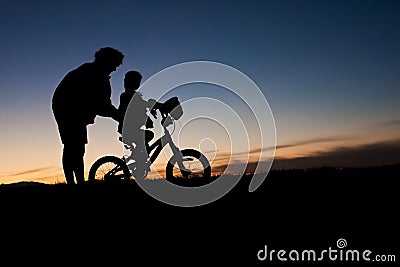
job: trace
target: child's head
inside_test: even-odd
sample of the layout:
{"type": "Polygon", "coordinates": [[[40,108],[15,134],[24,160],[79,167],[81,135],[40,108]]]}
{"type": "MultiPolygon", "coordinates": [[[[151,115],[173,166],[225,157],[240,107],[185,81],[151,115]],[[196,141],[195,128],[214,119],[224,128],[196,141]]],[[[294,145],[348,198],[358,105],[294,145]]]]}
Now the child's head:
{"type": "Polygon", "coordinates": [[[129,71],[125,74],[124,82],[124,85],[125,89],[130,90],[135,90],[139,88],[142,79],[142,75],[137,71],[133,70],[129,71]]]}

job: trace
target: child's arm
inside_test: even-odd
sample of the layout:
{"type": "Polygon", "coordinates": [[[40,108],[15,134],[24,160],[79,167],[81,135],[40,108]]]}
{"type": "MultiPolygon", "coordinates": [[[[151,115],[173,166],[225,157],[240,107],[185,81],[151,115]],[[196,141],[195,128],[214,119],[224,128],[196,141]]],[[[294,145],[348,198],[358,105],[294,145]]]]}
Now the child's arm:
{"type": "Polygon", "coordinates": [[[147,102],[147,107],[150,108],[150,112],[153,116],[156,120],[157,118],[157,112],[156,110],[160,108],[162,104],[163,103],[158,102],[154,99],[149,99],[147,102]]]}

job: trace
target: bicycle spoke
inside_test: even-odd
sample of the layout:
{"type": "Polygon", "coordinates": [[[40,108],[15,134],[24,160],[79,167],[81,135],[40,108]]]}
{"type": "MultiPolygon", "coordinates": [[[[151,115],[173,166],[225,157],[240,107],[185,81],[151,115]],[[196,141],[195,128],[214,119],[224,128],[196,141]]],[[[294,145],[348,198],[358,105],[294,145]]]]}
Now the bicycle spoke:
{"type": "MultiPolygon", "coordinates": [[[[183,158],[183,165],[186,170],[190,170],[192,172],[186,177],[190,179],[193,178],[202,177],[204,168],[200,160],[194,157],[188,156],[183,158]]],[[[179,178],[183,178],[181,171],[178,166],[178,164],[175,164],[173,171],[173,176],[179,178]]]]}
{"type": "MultiPolygon", "coordinates": [[[[104,180],[105,176],[110,174],[110,172],[114,170],[117,166],[116,164],[109,162],[100,166],[98,171],[96,173],[96,179],[99,180],[104,180]]],[[[119,171],[113,174],[115,177],[122,176],[121,172],[119,171]]]]}
{"type": "Polygon", "coordinates": [[[97,160],[92,166],[89,172],[89,180],[112,181],[125,180],[129,180],[131,175],[128,168],[123,160],[117,157],[113,156],[106,156],[97,160]]]}

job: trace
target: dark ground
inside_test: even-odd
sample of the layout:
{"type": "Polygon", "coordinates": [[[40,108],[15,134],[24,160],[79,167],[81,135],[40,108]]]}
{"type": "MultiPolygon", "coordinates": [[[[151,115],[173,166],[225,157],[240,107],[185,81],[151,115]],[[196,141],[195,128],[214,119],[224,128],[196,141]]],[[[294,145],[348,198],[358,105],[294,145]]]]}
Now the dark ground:
{"type": "MultiPolygon", "coordinates": [[[[252,193],[248,193],[248,185],[251,177],[243,177],[235,188],[220,199],[204,206],[188,208],[171,206],[154,199],[133,182],[129,184],[98,184],[70,188],[63,184],[55,185],[0,186],[2,249],[2,256],[10,255],[15,265],[24,262],[43,264],[48,263],[61,264],[109,264],[113,266],[180,265],[190,266],[194,265],[225,266],[284,265],[279,261],[270,262],[257,260],[257,252],[266,245],[271,249],[297,250],[312,249],[318,251],[331,247],[337,249],[336,242],[340,237],[347,240],[347,249],[370,250],[375,254],[385,254],[396,255],[397,264],[400,260],[399,221],[399,193],[400,165],[354,169],[337,169],[325,168],[302,170],[271,171],[259,189],[252,193]]],[[[394,263],[384,262],[379,266],[395,266],[394,263]]],[[[333,261],[325,260],[321,263],[333,265],[333,261]]],[[[297,265],[300,263],[291,262],[287,265],[297,265]]]]}

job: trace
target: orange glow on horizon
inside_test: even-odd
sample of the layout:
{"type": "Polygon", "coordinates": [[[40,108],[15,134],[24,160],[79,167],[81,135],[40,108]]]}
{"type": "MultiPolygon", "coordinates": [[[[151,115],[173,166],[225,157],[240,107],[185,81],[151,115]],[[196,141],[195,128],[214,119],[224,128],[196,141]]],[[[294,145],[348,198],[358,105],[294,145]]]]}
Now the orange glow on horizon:
{"type": "MultiPolygon", "coordinates": [[[[12,136],[4,135],[5,140],[16,138],[24,142],[4,142],[0,159],[4,164],[0,172],[0,184],[5,184],[24,181],[33,181],[53,184],[65,182],[61,164],[62,145],[58,137],[56,126],[54,122],[46,127],[42,125],[33,126],[29,125],[31,130],[28,136],[23,135],[21,130],[12,136]],[[24,148],[29,143],[29,149],[24,148]]],[[[399,140],[399,128],[392,127],[389,132],[386,128],[375,127],[364,131],[352,131],[349,135],[330,138],[315,138],[305,139],[284,143],[278,143],[274,160],[293,159],[304,157],[311,157],[337,149],[341,147],[348,148],[383,142],[387,140],[399,140]]],[[[97,120],[95,124],[89,127],[89,143],[86,148],[85,161],[85,168],[86,178],[89,169],[96,159],[105,155],[123,156],[123,149],[116,132],[116,123],[110,119],[102,118],[97,120]]],[[[217,175],[222,173],[228,163],[235,164],[243,164],[247,162],[257,162],[261,150],[255,144],[251,145],[251,153],[247,153],[246,149],[230,152],[229,146],[221,145],[213,152],[210,146],[201,147],[201,139],[193,141],[189,139],[183,139],[182,147],[193,147],[200,150],[210,158],[213,174],[217,175]]],[[[153,176],[165,176],[165,169],[168,152],[155,162],[153,167],[159,171],[153,176]]],[[[155,173],[150,173],[150,178],[155,173]]]]}

